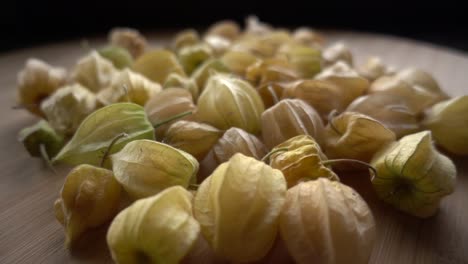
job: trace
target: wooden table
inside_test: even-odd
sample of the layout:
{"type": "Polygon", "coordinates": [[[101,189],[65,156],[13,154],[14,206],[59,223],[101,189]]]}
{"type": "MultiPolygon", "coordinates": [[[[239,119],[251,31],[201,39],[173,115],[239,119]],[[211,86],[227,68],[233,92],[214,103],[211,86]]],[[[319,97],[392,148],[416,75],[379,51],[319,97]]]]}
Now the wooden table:
{"type": "MultiPolygon", "coordinates": [[[[0,263],[109,263],[110,259],[102,236],[105,230],[90,239],[90,244],[71,253],[63,248],[64,238],[62,228],[55,219],[53,213],[53,202],[57,197],[65,176],[66,168],[59,168],[59,175],[53,175],[39,159],[30,158],[16,138],[17,132],[22,128],[33,123],[34,118],[24,111],[14,111],[10,109],[15,103],[16,74],[23,66],[26,58],[37,57],[55,65],[71,66],[76,59],[87,51],[80,46],[79,40],[66,43],[44,46],[0,55],[0,85],[2,93],[0,97],[1,117],[0,128],[0,168],[2,169],[0,181],[0,263]]],[[[443,201],[440,211],[436,216],[426,220],[422,220],[402,214],[378,202],[368,184],[355,184],[357,180],[367,183],[364,179],[345,179],[345,182],[358,187],[358,191],[364,196],[372,208],[378,222],[378,239],[371,258],[371,263],[468,263],[468,167],[466,158],[456,158],[456,163],[459,170],[456,192],[443,201]]],[[[397,67],[416,66],[431,72],[445,89],[452,95],[460,95],[468,92],[468,54],[404,39],[376,35],[336,32],[328,32],[327,36],[330,41],[343,40],[351,47],[358,63],[370,55],[378,55],[386,62],[397,67]]],[[[156,34],[151,38],[166,38],[168,34],[156,34]]],[[[92,40],[91,45],[99,44],[100,40],[92,40]]]]}

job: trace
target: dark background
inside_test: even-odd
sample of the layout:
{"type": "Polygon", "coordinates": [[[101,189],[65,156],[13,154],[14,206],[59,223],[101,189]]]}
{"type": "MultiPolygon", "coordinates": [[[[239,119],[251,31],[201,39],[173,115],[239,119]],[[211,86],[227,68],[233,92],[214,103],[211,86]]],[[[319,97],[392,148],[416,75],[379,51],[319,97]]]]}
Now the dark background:
{"type": "Polygon", "coordinates": [[[241,22],[248,14],[256,14],[260,19],[276,26],[291,27],[305,25],[321,29],[338,29],[374,32],[401,36],[446,46],[461,50],[468,51],[468,33],[466,7],[445,1],[432,2],[428,1],[280,1],[183,1],[176,0],[154,1],[133,1],[129,0],[124,2],[103,0],[87,1],[19,1],[2,3],[0,21],[3,36],[0,43],[0,51],[3,52],[26,47],[73,39],[80,39],[107,33],[109,29],[115,26],[130,26],[146,31],[162,29],[176,29],[189,27],[204,28],[217,20],[229,18],[241,22]]]}

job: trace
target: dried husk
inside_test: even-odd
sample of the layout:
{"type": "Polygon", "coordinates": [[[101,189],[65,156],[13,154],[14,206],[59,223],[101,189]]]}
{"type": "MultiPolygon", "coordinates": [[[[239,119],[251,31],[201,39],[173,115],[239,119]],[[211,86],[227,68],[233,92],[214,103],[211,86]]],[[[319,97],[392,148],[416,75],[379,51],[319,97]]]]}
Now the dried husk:
{"type": "Polygon", "coordinates": [[[248,133],[241,129],[233,127],[227,130],[213,147],[213,152],[215,161],[220,164],[229,160],[233,156],[237,153],[240,153],[246,156],[252,157],[259,160],[267,154],[268,150],[264,145],[257,137],[253,135],[248,133]]]}
{"type": "Polygon", "coordinates": [[[316,76],[315,79],[324,81],[336,85],[341,91],[341,99],[344,105],[346,106],[358,97],[362,95],[366,92],[369,87],[369,81],[361,76],[353,69],[348,65],[342,62],[338,62],[332,65],[325,69],[316,76]]]}
{"type": "Polygon", "coordinates": [[[108,88],[102,90],[97,94],[97,98],[104,104],[106,105],[119,102],[132,102],[144,106],[149,99],[154,96],[162,90],[161,86],[157,83],[151,81],[142,75],[134,72],[128,69],[125,69],[117,74],[108,88]]]}
{"type": "Polygon", "coordinates": [[[132,103],[116,103],[102,108],[89,115],[80,125],[76,132],[71,139],[54,158],[53,163],[58,161],[74,165],[85,164],[96,165],[100,165],[102,159],[102,155],[109,147],[114,139],[123,133],[127,136],[118,140],[109,150],[109,154],[115,153],[124,147],[128,142],[138,139],[154,139],[154,130],[152,125],[149,121],[142,107],[132,103]]]}
{"type": "Polygon", "coordinates": [[[403,136],[420,131],[420,126],[419,121],[420,117],[417,111],[413,107],[409,105],[407,99],[401,96],[395,95],[390,96],[385,94],[377,93],[359,97],[347,107],[346,111],[362,113],[379,121],[385,126],[391,130],[396,134],[397,138],[401,138],[403,136]]]}
{"type": "Polygon", "coordinates": [[[193,79],[174,73],[171,73],[167,78],[163,85],[164,90],[165,89],[170,88],[182,88],[188,90],[191,94],[194,101],[195,103],[198,99],[199,95],[199,89],[196,83],[193,79]]]}
{"type": "Polygon", "coordinates": [[[307,135],[299,135],[288,140],[276,146],[271,152],[274,153],[270,158],[270,167],[281,170],[287,182],[289,188],[290,188],[305,180],[314,180],[322,177],[332,180],[339,180],[338,176],[328,167],[322,164],[322,161],[326,161],[327,157],[323,153],[318,143],[311,137],[307,135]],[[285,148],[285,151],[274,152],[285,148]]]}
{"type": "Polygon", "coordinates": [[[264,109],[263,103],[257,91],[247,82],[239,78],[225,74],[215,74],[208,80],[207,84],[198,101],[198,113],[197,117],[200,121],[205,122],[223,130],[229,129],[231,127],[236,127],[241,128],[250,133],[259,133],[261,128],[260,121],[260,117],[264,109]]]}
{"type": "Polygon", "coordinates": [[[79,84],[73,84],[61,88],[41,103],[41,110],[50,124],[57,133],[69,136],[75,132],[83,120],[98,107],[98,102],[96,96],[86,88],[79,84]]]}
{"type": "Polygon", "coordinates": [[[29,111],[34,114],[42,116],[43,114],[40,109],[41,102],[66,83],[67,79],[67,74],[65,69],[60,67],[54,67],[38,59],[32,58],[27,60],[23,69],[18,73],[17,80],[17,100],[19,104],[23,106],[29,111]]]}
{"type": "Polygon", "coordinates": [[[353,57],[351,52],[345,43],[339,42],[336,43],[324,49],[323,53],[323,57],[325,66],[327,66],[335,64],[340,61],[350,66],[353,66],[353,57]]]}
{"type": "Polygon", "coordinates": [[[80,237],[86,231],[100,226],[111,220],[118,212],[120,202],[121,188],[119,184],[114,178],[112,171],[88,165],[80,165],[72,170],[67,176],[59,197],[55,202],[54,206],[56,219],[65,227],[65,245],[70,248],[80,237]]]}
{"type": "Polygon", "coordinates": [[[188,45],[178,50],[177,55],[178,59],[184,70],[188,75],[192,74],[194,70],[206,61],[213,57],[214,55],[211,47],[205,43],[200,43],[192,45],[188,45]]]}
{"type": "Polygon", "coordinates": [[[336,85],[330,82],[318,80],[297,80],[299,81],[292,82],[285,85],[286,89],[283,91],[282,98],[294,98],[303,100],[314,108],[319,114],[324,121],[327,120],[331,111],[336,110],[340,112],[344,110],[347,105],[343,98],[343,89],[341,89],[336,85]]]}
{"type": "Polygon", "coordinates": [[[314,108],[303,101],[298,99],[285,99],[263,112],[261,117],[262,127],[262,135],[265,145],[270,149],[283,142],[295,136],[304,134],[312,136],[318,143],[322,142],[324,125],[319,115],[314,108]]]}
{"type": "Polygon", "coordinates": [[[224,53],[222,57],[220,58],[222,63],[233,73],[234,73],[240,76],[245,76],[247,71],[248,67],[260,61],[258,58],[250,53],[241,51],[226,51],[228,52],[224,53]]]}
{"type": "Polygon", "coordinates": [[[186,29],[176,34],[174,38],[173,37],[172,48],[176,51],[177,51],[184,47],[194,45],[200,42],[200,38],[198,33],[196,30],[192,29],[186,29]]]}
{"type": "Polygon", "coordinates": [[[145,53],[136,60],[133,65],[133,70],[143,75],[154,82],[161,84],[164,83],[168,76],[172,73],[176,73],[185,76],[185,73],[177,58],[174,53],[168,50],[161,49],[157,49],[145,53]]]}
{"type": "Polygon", "coordinates": [[[181,120],[174,123],[170,126],[165,135],[163,142],[172,146],[178,149],[180,149],[194,156],[200,162],[212,148],[223,134],[222,131],[210,125],[202,123],[181,120]]]}
{"type": "Polygon", "coordinates": [[[311,47],[317,48],[321,48],[324,42],[324,38],[321,34],[314,30],[310,28],[304,27],[300,27],[295,30],[292,35],[293,39],[297,42],[311,47]]]}
{"type": "Polygon", "coordinates": [[[148,45],[147,41],[145,37],[141,35],[141,33],[134,29],[128,28],[115,28],[110,31],[109,36],[109,42],[113,45],[121,47],[126,49],[134,57],[132,58],[137,58],[142,55],[145,51],[147,49],[148,45]]]}
{"type": "Polygon", "coordinates": [[[468,107],[468,96],[460,96],[439,103],[433,106],[426,111],[422,124],[424,128],[431,130],[433,136],[437,144],[452,153],[460,155],[468,155],[468,123],[467,119],[468,107]]]}
{"type": "Polygon", "coordinates": [[[124,48],[116,46],[108,46],[97,51],[103,57],[112,62],[114,66],[115,67],[120,70],[122,69],[131,67],[133,63],[133,58],[129,51],[124,48]]]}
{"type": "Polygon", "coordinates": [[[279,102],[289,86],[289,84],[287,83],[283,83],[273,82],[271,83],[267,83],[257,87],[257,91],[259,94],[265,106],[265,109],[267,109],[279,102]]]}
{"type": "Polygon", "coordinates": [[[423,92],[429,93],[439,98],[439,100],[444,100],[450,98],[441,88],[437,82],[432,75],[420,69],[412,68],[408,68],[397,72],[396,76],[414,86],[416,87],[414,88],[423,92]]]}
{"type": "MultiPolygon", "coordinates": [[[[153,125],[155,125],[162,121],[184,112],[191,111],[196,112],[197,108],[193,101],[191,93],[187,90],[182,88],[168,88],[163,90],[154,96],[146,103],[145,107],[145,111],[147,114],[149,119],[153,125]]],[[[176,121],[172,121],[167,124],[160,126],[155,129],[156,135],[157,138],[162,139],[170,125],[176,121]]],[[[193,115],[189,115],[182,118],[182,120],[189,120],[193,119],[193,115]]]]}
{"type": "Polygon", "coordinates": [[[204,90],[208,79],[209,79],[211,75],[218,73],[227,73],[229,72],[229,68],[219,59],[210,59],[198,67],[195,72],[192,73],[191,77],[196,83],[199,89],[200,93],[204,90]]]}
{"type": "Polygon", "coordinates": [[[250,65],[246,70],[245,78],[256,87],[275,82],[286,82],[293,81],[299,79],[299,74],[291,63],[287,59],[283,58],[271,58],[267,59],[258,61],[254,64],[250,65]]]}
{"type": "Polygon", "coordinates": [[[278,227],[278,216],[284,201],[286,190],[286,183],[281,172],[272,168],[264,163],[253,158],[247,157],[241,154],[236,154],[227,162],[222,164],[202,183],[197,192],[194,201],[194,216],[200,223],[202,233],[209,243],[216,254],[234,263],[248,262],[259,260],[267,254],[275,240],[278,227]]]}
{"type": "Polygon", "coordinates": [[[289,44],[282,45],[278,52],[278,56],[285,56],[294,68],[298,74],[300,78],[311,78],[321,71],[321,54],[320,50],[314,48],[299,44],[293,43],[287,43],[289,44]]]}
{"type": "Polygon", "coordinates": [[[143,139],[133,141],[127,144],[122,150],[111,156],[112,164],[112,169],[117,180],[134,200],[154,195],[169,187],[179,185],[185,188],[191,183],[196,182],[196,176],[199,165],[196,159],[192,156],[185,152],[172,147],[166,144],[150,140],[143,139]]]}
{"type": "Polygon", "coordinates": [[[233,40],[237,38],[240,34],[240,28],[238,24],[234,21],[228,20],[223,20],[218,22],[217,22],[210,26],[206,33],[207,36],[219,36],[227,39],[232,41],[233,40]]]}
{"type": "Polygon", "coordinates": [[[440,200],[454,191],[456,178],[456,168],[452,161],[447,157],[438,152],[433,145],[431,134],[428,130],[406,136],[385,148],[375,155],[371,163],[373,167],[377,170],[377,175],[372,178],[372,183],[376,192],[380,199],[409,214],[423,218],[431,216],[435,214],[439,206],[440,200]]]}
{"type": "Polygon", "coordinates": [[[30,155],[34,157],[41,157],[41,145],[43,145],[48,156],[48,157],[52,157],[56,155],[64,145],[64,139],[61,135],[57,134],[55,130],[50,126],[48,122],[44,120],[40,120],[35,124],[29,127],[24,128],[19,132],[18,136],[18,140],[23,144],[30,155]]]}
{"type": "Polygon", "coordinates": [[[105,88],[109,86],[111,82],[115,75],[119,72],[114,66],[111,61],[103,57],[96,51],[92,51],[90,54],[80,59],[74,67],[72,71],[71,76],[72,80],[79,83],[92,92],[96,93],[105,88]]]}
{"type": "Polygon", "coordinates": [[[397,76],[384,76],[374,81],[371,85],[369,89],[369,94],[378,93],[385,94],[389,96],[397,96],[401,97],[406,100],[408,105],[418,113],[420,113],[429,107],[444,99],[440,94],[436,94],[426,90],[421,89],[417,86],[410,83],[402,79],[397,76]]]}
{"type": "Polygon", "coordinates": [[[383,76],[387,75],[391,72],[388,68],[379,57],[372,56],[367,59],[365,63],[361,65],[358,69],[358,73],[362,76],[370,81],[373,81],[383,76]]]}
{"type": "Polygon", "coordinates": [[[197,244],[200,231],[200,225],[194,218],[192,214],[192,206],[191,202],[192,196],[189,192],[181,187],[176,186],[167,189],[157,195],[147,198],[138,200],[129,207],[122,211],[113,221],[107,233],[107,241],[113,260],[117,263],[133,264],[148,263],[159,263],[176,264],[181,262],[197,244]]]}
{"type": "Polygon", "coordinates": [[[286,201],[280,215],[280,232],[285,244],[297,264],[313,263],[345,264],[349,263],[364,264],[368,263],[376,238],[376,230],[374,218],[370,209],[364,200],[351,188],[341,183],[323,178],[317,179],[319,180],[303,182],[287,191],[286,201]]]}
{"type": "Polygon", "coordinates": [[[325,135],[326,143],[324,148],[327,156],[332,159],[345,158],[359,160],[365,162],[369,162],[377,151],[396,140],[396,136],[393,132],[378,121],[368,116],[353,112],[345,112],[331,120],[325,129],[325,135]]]}

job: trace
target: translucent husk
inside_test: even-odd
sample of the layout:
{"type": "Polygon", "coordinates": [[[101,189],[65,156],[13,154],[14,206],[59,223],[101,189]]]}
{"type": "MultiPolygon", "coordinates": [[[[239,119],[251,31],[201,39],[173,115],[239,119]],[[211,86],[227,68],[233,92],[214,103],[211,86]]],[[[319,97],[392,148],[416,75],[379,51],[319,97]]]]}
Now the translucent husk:
{"type": "Polygon", "coordinates": [[[111,156],[112,165],[112,169],[117,180],[132,198],[136,200],[154,195],[169,187],[179,185],[186,188],[192,183],[196,183],[196,176],[199,165],[196,159],[192,156],[185,152],[172,147],[166,144],[150,140],[136,140],[129,143],[121,150],[111,156]]]}
{"type": "Polygon", "coordinates": [[[182,66],[179,63],[175,54],[168,50],[158,49],[147,52],[142,55],[134,62],[133,66],[133,70],[143,75],[149,79],[155,82],[160,84],[164,83],[168,76],[172,73],[176,73],[185,76],[185,73],[182,66]]]}
{"type": "Polygon", "coordinates": [[[188,45],[178,50],[177,55],[178,59],[184,70],[188,75],[192,74],[194,70],[206,61],[214,56],[213,53],[212,48],[208,45],[204,43],[198,43],[200,44],[188,45]]]}
{"type": "MultiPolygon", "coordinates": [[[[145,107],[145,111],[151,123],[155,125],[162,121],[181,113],[189,111],[196,112],[197,108],[193,101],[191,93],[187,90],[182,88],[168,88],[163,90],[159,93],[154,96],[146,103],[145,107]]],[[[174,121],[157,127],[155,131],[157,138],[162,139],[170,125],[176,121],[174,121]]],[[[194,118],[193,115],[190,115],[182,118],[185,120],[190,120],[194,118]]]]}
{"type": "Polygon", "coordinates": [[[74,165],[84,164],[99,165],[102,159],[102,155],[109,147],[116,137],[123,134],[127,135],[112,146],[108,153],[112,154],[122,149],[124,145],[133,140],[140,139],[154,139],[154,129],[141,106],[131,103],[115,103],[97,110],[88,116],[80,125],[76,132],[71,139],[54,158],[53,162],[62,162],[74,165]]]}
{"type": "Polygon", "coordinates": [[[374,57],[369,57],[364,64],[363,64],[357,69],[359,74],[370,81],[373,81],[383,76],[389,75],[391,71],[388,68],[383,62],[381,58],[373,56],[374,57]]]}
{"type": "Polygon", "coordinates": [[[265,109],[267,109],[279,102],[289,86],[289,84],[287,83],[282,83],[275,82],[271,83],[267,83],[257,87],[257,91],[262,99],[263,102],[265,106],[265,109]]]}
{"type": "Polygon", "coordinates": [[[156,195],[148,198],[138,200],[119,214],[113,221],[107,233],[107,241],[113,260],[117,263],[133,264],[150,263],[158,264],[159,263],[176,264],[181,262],[193,249],[197,249],[200,232],[200,225],[194,218],[192,214],[192,206],[191,202],[192,196],[189,192],[181,187],[171,187],[156,195]]]}
{"type": "Polygon", "coordinates": [[[408,105],[418,113],[420,113],[429,107],[442,100],[444,98],[439,94],[432,93],[431,91],[425,90],[402,79],[397,76],[384,76],[374,81],[369,88],[369,94],[378,93],[384,94],[390,96],[398,96],[406,100],[408,105]]]}
{"type": "Polygon", "coordinates": [[[239,51],[226,51],[221,58],[221,62],[228,67],[230,71],[240,76],[245,76],[247,71],[248,67],[260,61],[257,57],[247,52],[239,51]]]}
{"type": "Polygon", "coordinates": [[[295,30],[292,35],[293,39],[297,42],[311,47],[317,48],[321,48],[324,42],[324,38],[321,34],[314,30],[306,27],[300,27],[295,30]]]}
{"type": "Polygon", "coordinates": [[[217,59],[210,59],[198,67],[195,72],[192,73],[191,77],[196,83],[199,89],[200,93],[204,90],[208,79],[209,79],[212,74],[217,73],[228,73],[229,69],[221,60],[217,59]]]}
{"type": "Polygon", "coordinates": [[[41,109],[49,123],[57,133],[69,136],[74,134],[74,133],[78,128],[82,121],[98,107],[98,102],[96,96],[86,88],[79,84],[73,84],[61,88],[41,103],[41,109]]]}
{"type": "Polygon", "coordinates": [[[66,83],[67,77],[66,70],[63,68],[51,66],[40,60],[32,58],[27,60],[23,69],[18,73],[17,80],[17,99],[18,103],[32,113],[38,115],[43,115],[40,109],[40,103],[49,96],[66,83]]]}
{"type": "Polygon", "coordinates": [[[282,207],[286,190],[286,183],[281,172],[272,168],[264,163],[253,158],[247,157],[241,154],[236,154],[227,162],[222,164],[200,185],[194,200],[194,216],[200,223],[202,233],[209,243],[216,254],[234,263],[248,262],[259,260],[267,254],[275,241],[278,225],[278,216],[282,207]]]}
{"type": "Polygon", "coordinates": [[[223,133],[221,130],[207,124],[181,120],[174,123],[170,126],[165,135],[163,142],[172,146],[178,149],[180,149],[194,156],[199,161],[201,161],[216,143],[223,133]]]}
{"type": "Polygon", "coordinates": [[[267,149],[261,141],[255,136],[244,131],[244,130],[235,127],[227,130],[213,147],[213,152],[215,161],[220,164],[229,160],[234,154],[239,153],[243,154],[243,155],[255,158],[259,160],[268,153],[267,149]]]}
{"type": "Polygon", "coordinates": [[[315,110],[315,109],[303,101],[298,99],[285,99],[263,112],[261,117],[262,125],[262,135],[265,145],[270,149],[287,140],[295,136],[305,134],[310,135],[320,143],[323,138],[323,123],[319,115],[315,110]]]}
{"type": "Polygon", "coordinates": [[[210,26],[206,33],[207,36],[219,36],[227,39],[232,41],[233,40],[237,38],[240,34],[240,29],[239,25],[235,22],[230,20],[225,20],[217,22],[210,26]]]}
{"type": "Polygon", "coordinates": [[[344,91],[334,84],[330,82],[318,80],[299,80],[287,84],[281,98],[294,98],[303,100],[316,109],[323,120],[327,120],[329,113],[334,110],[343,111],[347,105],[343,98],[344,91]]]}
{"type": "Polygon", "coordinates": [[[109,40],[110,44],[124,48],[134,57],[132,58],[137,58],[143,54],[147,48],[148,44],[146,39],[141,33],[134,29],[128,28],[115,28],[110,31],[109,36],[109,40]]]}
{"type": "Polygon", "coordinates": [[[412,68],[408,68],[397,72],[396,76],[414,86],[416,87],[414,88],[422,92],[429,93],[442,100],[448,99],[449,97],[441,88],[435,79],[428,73],[420,69],[412,68]]]}
{"type": "Polygon", "coordinates": [[[112,171],[88,165],[80,165],[72,170],[67,176],[59,197],[55,202],[54,207],[57,220],[64,226],[66,239],[65,243],[67,247],[71,247],[80,237],[84,233],[88,230],[103,225],[114,217],[117,213],[119,208],[121,188],[118,182],[114,178],[112,171]]]}
{"type": "Polygon", "coordinates": [[[342,114],[332,118],[325,129],[325,137],[326,143],[324,148],[327,156],[333,159],[337,158],[355,159],[366,162],[370,161],[372,157],[377,151],[396,140],[395,134],[378,121],[368,116],[353,112],[344,112],[342,114]]]}
{"type": "Polygon", "coordinates": [[[144,106],[147,101],[162,90],[161,86],[157,83],[151,81],[142,75],[134,72],[128,69],[125,69],[117,74],[108,88],[102,90],[97,94],[97,98],[104,104],[106,105],[119,102],[132,102],[144,106]]]}
{"type": "Polygon", "coordinates": [[[119,72],[114,66],[110,60],[106,59],[100,55],[97,51],[92,51],[91,53],[84,57],[79,60],[74,67],[71,73],[71,78],[75,81],[82,85],[86,88],[95,93],[109,86],[111,82],[115,75],[119,72]]]}
{"type": "Polygon", "coordinates": [[[250,133],[259,133],[261,128],[260,121],[260,117],[264,109],[263,103],[257,91],[247,82],[239,78],[225,74],[215,74],[210,77],[204,90],[200,96],[198,102],[198,113],[197,118],[202,121],[224,130],[234,127],[241,128],[250,133]]]}
{"type": "Polygon", "coordinates": [[[377,93],[359,97],[347,107],[346,111],[357,112],[367,115],[381,122],[385,126],[394,132],[398,138],[415,132],[420,131],[420,123],[419,121],[420,117],[417,111],[409,105],[407,99],[401,96],[395,95],[390,96],[385,94],[377,93]]]}
{"type": "Polygon", "coordinates": [[[112,62],[114,66],[118,69],[122,69],[131,67],[133,63],[133,58],[129,51],[124,48],[116,46],[108,46],[97,51],[103,57],[107,59],[112,62]]]}
{"type": "Polygon", "coordinates": [[[365,93],[369,87],[369,81],[361,76],[353,69],[348,65],[342,62],[338,62],[326,68],[315,77],[315,79],[323,81],[328,82],[335,85],[340,89],[341,93],[341,99],[345,107],[349,104],[355,99],[365,93]]]}
{"type": "Polygon", "coordinates": [[[373,158],[371,164],[377,171],[377,175],[372,178],[372,183],[379,198],[400,210],[415,216],[425,218],[435,214],[439,206],[440,200],[454,191],[456,178],[456,168],[452,161],[447,157],[438,152],[433,145],[431,134],[428,130],[403,137],[398,141],[388,146],[377,153],[373,158]]]}
{"type": "Polygon", "coordinates": [[[283,58],[272,58],[256,62],[256,63],[249,66],[246,70],[246,79],[255,86],[262,86],[262,85],[274,82],[285,82],[297,80],[299,78],[299,74],[291,63],[287,59],[283,58]]]}
{"type": "Polygon", "coordinates": [[[338,42],[324,49],[323,54],[322,52],[323,56],[324,62],[326,66],[332,65],[340,61],[345,63],[352,67],[353,63],[353,57],[351,52],[345,43],[339,42],[338,42]]]}
{"type": "Polygon", "coordinates": [[[296,263],[302,264],[309,263],[342,264],[350,263],[363,264],[368,263],[376,238],[376,230],[374,218],[370,209],[364,200],[351,188],[341,183],[323,178],[317,180],[300,183],[287,191],[286,200],[280,215],[280,234],[290,254],[294,259],[296,263]]]}
{"type": "Polygon", "coordinates": [[[277,54],[279,56],[285,56],[301,78],[311,78],[321,71],[321,54],[320,50],[303,45],[294,43],[289,43],[281,46],[277,54]]]}
{"type": "Polygon", "coordinates": [[[452,153],[460,155],[468,155],[468,124],[467,120],[468,102],[468,96],[460,96],[436,104],[427,110],[422,121],[422,126],[427,129],[431,130],[433,136],[437,144],[452,153]]]}
{"type": "Polygon", "coordinates": [[[274,168],[281,170],[288,184],[288,188],[290,188],[305,180],[314,180],[323,177],[332,180],[339,180],[338,176],[329,168],[322,163],[322,161],[326,161],[327,157],[323,153],[318,143],[311,137],[307,135],[299,135],[288,140],[276,146],[271,152],[274,152],[279,149],[285,149],[285,151],[278,152],[271,155],[269,165],[274,168]]]}
{"type": "Polygon", "coordinates": [[[172,48],[176,51],[177,51],[184,47],[194,45],[200,42],[200,38],[197,31],[193,29],[186,29],[176,34],[172,42],[172,48]]]}
{"type": "Polygon", "coordinates": [[[167,78],[163,85],[164,90],[165,89],[170,88],[182,88],[188,90],[191,94],[194,101],[195,103],[198,99],[199,95],[199,89],[196,83],[193,79],[174,73],[171,73],[167,78]]]}
{"type": "Polygon", "coordinates": [[[47,153],[48,157],[52,157],[56,155],[64,145],[64,138],[56,133],[46,120],[40,120],[35,124],[29,127],[24,128],[19,132],[18,136],[18,140],[23,144],[30,155],[36,157],[41,157],[41,145],[44,145],[45,149],[47,153]]]}

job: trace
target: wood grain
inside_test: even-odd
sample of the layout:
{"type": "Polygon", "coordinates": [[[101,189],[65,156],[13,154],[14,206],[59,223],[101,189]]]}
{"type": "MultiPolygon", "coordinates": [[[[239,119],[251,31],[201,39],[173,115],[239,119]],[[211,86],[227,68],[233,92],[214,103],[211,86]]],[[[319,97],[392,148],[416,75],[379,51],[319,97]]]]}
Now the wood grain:
{"type": "MultiPolygon", "coordinates": [[[[51,173],[39,160],[30,158],[16,139],[17,132],[25,126],[33,123],[34,118],[22,111],[10,110],[15,103],[15,94],[16,74],[23,66],[26,59],[33,56],[43,59],[54,65],[70,66],[81,55],[85,52],[78,41],[73,42],[44,46],[0,55],[0,85],[2,94],[0,98],[1,115],[0,130],[0,168],[2,169],[0,181],[0,263],[109,263],[110,260],[103,237],[105,232],[105,227],[88,238],[86,243],[80,248],[71,252],[64,249],[64,240],[62,228],[53,216],[52,204],[59,193],[67,168],[59,168],[58,176],[51,173]]],[[[455,263],[468,263],[468,166],[466,158],[456,158],[458,173],[456,192],[444,200],[437,215],[425,221],[405,215],[390,208],[377,201],[368,181],[362,179],[365,175],[350,176],[344,179],[345,182],[357,188],[372,207],[378,223],[378,239],[371,258],[371,263],[432,263],[436,264],[455,263]]],[[[341,32],[328,32],[327,36],[330,42],[342,40],[350,46],[359,64],[369,55],[378,55],[386,62],[396,67],[415,66],[432,72],[443,88],[453,95],[467,94],[468,55],[463,53],[413,41],[386,36],[341,32]]],[[[165,39],[168,34],[153,34],[152,39],[165,39]]],[[[102,40],[93,40],[90,45],[99,45],[102,40]]]]}

